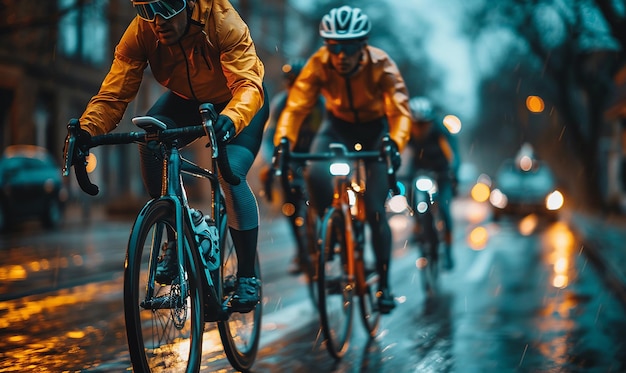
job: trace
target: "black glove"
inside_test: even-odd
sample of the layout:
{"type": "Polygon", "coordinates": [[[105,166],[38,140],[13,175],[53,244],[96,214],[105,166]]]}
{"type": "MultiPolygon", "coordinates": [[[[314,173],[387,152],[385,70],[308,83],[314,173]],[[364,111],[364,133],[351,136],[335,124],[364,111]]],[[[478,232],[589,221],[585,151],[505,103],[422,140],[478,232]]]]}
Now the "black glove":
{"type": "Polygon", "coordinates": [[[75,131],[74,144],[72,154],[66,153],[70,150],[67,147],[69,143],[70,133],[68,132],[65,142],[64,151],[63,149],[64,155],[71,162],[66,166],[70,166],[72,165],[76,166],[83,167],[87,156],[89,152],[91,140],[91,136],[88,132],[84,130],[78,125],[75,131]]]}
{"type": "Polygon", "coordinates": [[[76,138],[76,145],[80,150],[85,155],[89,153],[89,148],[91,141],[91,137],[90,133],[83,129],[79,127],[77,131],[76,138]]]}
{"type": "Polygon", "coordinates": [[[393,140],[388,141],[390,142],[391,150],[390,148],[391,154],[391,158],[394,171],[396,171],[400,168],[402,159],[397,145],[393,140]]]}
{"type": "Polygon", "coordinates": [[[227,143],[235,136],[235,128],[234,123],[228,116],[224,115],[220,115],[214,125],[217,140],[222,142],[227,143]]]}

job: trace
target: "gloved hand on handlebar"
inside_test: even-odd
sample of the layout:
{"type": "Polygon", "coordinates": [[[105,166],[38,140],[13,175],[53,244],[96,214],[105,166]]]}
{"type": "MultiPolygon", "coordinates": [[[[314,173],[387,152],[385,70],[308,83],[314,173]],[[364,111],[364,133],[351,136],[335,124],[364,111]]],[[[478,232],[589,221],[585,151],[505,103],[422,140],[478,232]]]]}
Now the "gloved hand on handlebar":
{"type": "Polygon", "coordinates": [[[74,132],[74,146],[68,148],[69,141],[71,134],[69,131],[66,137],[64,149],[64,156],[69,162],[65,167],[73,166],[71,165],[84,167],[85,160],[89,152],[91,141],[91,135],[87,131],[82,129],[75,119],[76,125],[74,132]],[[67,153],[72,150],[72,155],[67,153]]]}
{"type": "Polygon", "coordinates": [[[89,150],[89,146],[91,142],[91,137],[90,133],[83,129],[79,127],[77,131],[76,138],[76,144],[80,151],[84,153],[85,155],[88,154],[89,150]]]}
{"type": "Polygon", "coordinates": [[[214,125],[215,133],[218,141],[222,142],[227,143],[236,135],[234,123],[228,116],[224,115],[220,115],[214,125]]]}

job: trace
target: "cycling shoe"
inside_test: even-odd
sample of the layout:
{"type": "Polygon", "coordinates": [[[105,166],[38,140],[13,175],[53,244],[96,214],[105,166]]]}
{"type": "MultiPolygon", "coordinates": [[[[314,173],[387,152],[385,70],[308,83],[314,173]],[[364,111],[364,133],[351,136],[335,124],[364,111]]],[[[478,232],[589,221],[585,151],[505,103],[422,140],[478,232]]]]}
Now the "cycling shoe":
{"type": "Polygon", "coordinates": [[[234,312],[245,313],[252,311],[260,301],[261,287],[261,281],[254,277],[242,277],[237,280],[237,282],[234,293],[228,303],[230,310],[234,312]]]}

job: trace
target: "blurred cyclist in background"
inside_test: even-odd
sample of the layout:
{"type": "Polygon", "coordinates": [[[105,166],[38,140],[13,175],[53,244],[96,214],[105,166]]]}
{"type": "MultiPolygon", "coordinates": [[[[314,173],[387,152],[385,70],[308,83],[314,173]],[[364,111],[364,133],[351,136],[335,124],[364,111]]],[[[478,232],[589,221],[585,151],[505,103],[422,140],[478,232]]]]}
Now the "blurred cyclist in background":
{"type": "Polygon", "coordinates": [[[414,97],[410,99],[409,104],[414,121],[411,131],[411,138],[407,147],[412,150],[412,161],[409,165],[409,169],[413,171],[420,170],[429,170],[435,172],[437,176],[438,192],[435,197],[439,200],[441,216],[444,223],[444,268],[448,270],[452,269],[454,265],[451,249],[452,239],[452,221],[450,209],[451,199],[456,196],[458,170],[460,163],[456,140],[444,125],[443,120],[436,111],[431,101],[425,97],[414,97]]]}
{"type": "MultiPolygon", "coordinates": [[[[380,150],[382,137],[388,133],[398,150],[402,150],[410,137],[411,116],[408,104],[408,92],[403,79],[394,61],[381,49],[368,45],[367,41],[371,26],[369,18],[358,8],[343,6],[332,10],[322,18],[319,29],[325,44],[309,58],[290,91],[286,106],[279,118],[273,144],[278,145],[284,136],[288,139],[292,147],[296,144],[299,130],[306,117],[313,109],[320,94],[324,96],[328,120],[324,122],[311,147],[311,152],[328,152],[330,143],[342,143],[351,151],[360,150],[380,150]]],[[[388,278],[391,250],[391,230],[386,217],[385,204],[389,188],[386,175],[386,165],[381,162],[367,162],[365,202],[367,220],[370,226],[380,280],[377,295],[381,313],[389,313],[395,306],[395,301],[389,287],[388,278]]],[[[326,162],[314,162],[307,168],[306,181],[312,205],[321,217],[331,203],[333,196],[333,182],[326,162]]],[[[401,161],[399,152],[395,151],[394,166],[399,167],[401,161]]]]}
{"type": "MultiPolygon", "coordinates": [[[[303,165],[299,163],[289,164],[290,170],[290,187],[283,189],[283,207],[281,211],[289,219],[296,242],[296,251],[288,271],[292,274],[298,274],[302,272],[301,259],[304,255],[308,255],[306,251],[307,243],[299,228],[305,223],[305,213],[300,202],[305,197],[303,173],[303,165]]],[[[289,92],[307,60],[291,60],[282,67],[285,89],[277,93],[272,99],[270,106],[270,113],[263,136],[263,155],[265,164],[260,173],[266,196],[271,201],[272,195],[273,178],[268,175],[271,170],[271,160],[274,148],[273,139],[276,129],[276,123],[286,105],[289,92]]],[[[318,99],[310,113],[304,119],[299,131],[293,151],[298,152],[309,152],[312,140],[318,131],[324,118],[325,110],[323,97],[318,94],[318,99]]]]}

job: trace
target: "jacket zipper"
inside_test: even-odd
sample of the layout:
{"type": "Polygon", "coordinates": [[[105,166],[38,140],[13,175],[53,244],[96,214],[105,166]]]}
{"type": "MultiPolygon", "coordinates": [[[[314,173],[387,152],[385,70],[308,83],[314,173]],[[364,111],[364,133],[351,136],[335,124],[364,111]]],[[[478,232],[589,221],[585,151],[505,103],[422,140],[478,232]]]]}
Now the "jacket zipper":
{"type": "Polygon", "coordinates": [[[186,54],[181,42],[179,40],[178,44],[180,48],[184,58],[185,62],[187,78],[189,87],[192,95],[195,101],[198,101],[193,88],[190,75],[189,63],[186,57],[186,54]]]}
{"type": "Polygon", "coordinates": [[[354,106],[353,99],[352,91],[350,82],[350,78],[347,76],[343,79],[345,79],[346,86],[349,104],[350,108],[354,115],[356,125],[360,123],[358,113],[354,106]]]}

